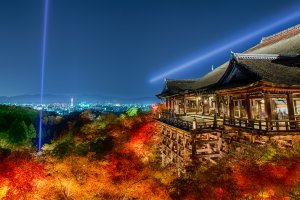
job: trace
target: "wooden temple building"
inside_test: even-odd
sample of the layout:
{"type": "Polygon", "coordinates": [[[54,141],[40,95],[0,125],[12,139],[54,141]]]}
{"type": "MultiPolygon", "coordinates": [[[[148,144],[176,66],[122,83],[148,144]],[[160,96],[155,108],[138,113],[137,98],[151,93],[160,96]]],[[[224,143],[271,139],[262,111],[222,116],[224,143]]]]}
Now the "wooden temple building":
{"type": "Polygon", "coordinates": [[[179,169],[179,173],[184,172],[185,168],[193,158],[214,163],[233,145],[242,146],[246,143],[261,145],[272,141],[283,147],[292,147],[299,144],[300,137],[300,26],[299,25],[262,39],[261,43],[242,53],[231,53],[231,59],[224,64],[200,78],[183,80],[179,79],[166,79],[162,91],[157,97],[164,100],[164,109],[158,120],[161,126],[162,136],[161,152],[162,152],[162,165],[174,164],[179,169]]]}

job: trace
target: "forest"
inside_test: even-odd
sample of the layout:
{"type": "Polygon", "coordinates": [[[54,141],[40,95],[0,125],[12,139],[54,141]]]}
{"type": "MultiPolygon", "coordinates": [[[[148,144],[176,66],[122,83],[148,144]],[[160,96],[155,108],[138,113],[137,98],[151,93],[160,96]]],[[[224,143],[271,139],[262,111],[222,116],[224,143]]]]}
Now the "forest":
{"type": "Polygon", "coordinates": [[[89,110],[78,112],[65,116],[60,116],[53,113],[43,113],[43,139],[44,143],[41,154],[37,154],[37,130],[39,112],[32,109],[10,106],[0,106],[0,199],[159,199],[300,199],[300,149],[281,149],[274,144],[245,148],[242,152],[232,150],[216,165],[194,161],[192,165],[187,168],[187,172],[184,176],[178,177],[171,166],[161,167],[160,148],[160,133],[158,124],[155,120],[155,108],[148,112],[143,112],[133,107],[121,115],[99,113],[89,110]]]}

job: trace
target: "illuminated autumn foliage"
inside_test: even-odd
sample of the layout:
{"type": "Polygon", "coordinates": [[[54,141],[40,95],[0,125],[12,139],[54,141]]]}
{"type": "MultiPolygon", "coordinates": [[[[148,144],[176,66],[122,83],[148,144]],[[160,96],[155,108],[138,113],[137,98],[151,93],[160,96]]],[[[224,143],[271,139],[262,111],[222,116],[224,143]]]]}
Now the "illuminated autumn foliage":
{"type": "Polygon", "coordinates": [[[189,167],[185,176],[177,177],[170,165],[164,168],[160,167],[160,133],[158,125],[155,121],[153,113],[141,113],[135,116],[129,116],[125,114],[118,116],[112,114],[96,115],[91,111],[74,114],[68,118],[62,119],[55,126],[60,127],[56,132],[55,137],[51,143],[44,145],[42,154],[38,157],[34,150],[18,149],[5,150],[1,148],[0,155],[0,199],[206,199],[300,199],[300,150],[285,150],[270,146],[245,149],[243,153],[233,151],[224,157],[218,165],[209,165],[205,163],[200,163],[195,161],[195,165],[189,167]]]}
{"type": "Polygon", "coordinates": [[[0,192],[0,197],[7,199],[30,199],[31,193],[37,186],[37,181],[45,179],[46,175],[44,171],[44,165],[37,160],[29,155],[23,153],[21,154],[16,153],[10,156],[2,161],[0,164],[0,190],[2,190],[2,195],[0,192]]]}
{"type": "Polygon", "coordinates": [[[110,175],[111,173],[112,180],[118,182],[123,181],[136,179],[138,174],[142,169],[142,162],[141,164],[139,160],[132,152],[128,152],[124,151],[119,153],[115,153],[109,156],[109,162],[108,167],[107,165],[110,175]]]}
{"type": "Polygon", "coordinates": [[[245,160],[240,160],[238,164],[232,167],[233,171],[233,175],[240,189],[245,196],[251,197],[272,197],[283,198],[289,196],[291,188],[293,188],[300,180],[300,159],[294,159],[284,158],[280,160],[275,162],[271,161],[267,163],[260,165],[253,161],[245,160]]]}
{"type": "Polygon", "coordinates": [[[216,165],[202,165],[198,163],[189,170],[187,177],[182,177],[173,181],[171,185],[173,189],[170,194],[175,199],[250,199],[300,199],[300,153],[298,149],[290,150],[278,149],[278,147],[270,146],[264,147],[259,147],[246,149],[242,152],[238,152],[232,151],[227,155],[216,165]]]}

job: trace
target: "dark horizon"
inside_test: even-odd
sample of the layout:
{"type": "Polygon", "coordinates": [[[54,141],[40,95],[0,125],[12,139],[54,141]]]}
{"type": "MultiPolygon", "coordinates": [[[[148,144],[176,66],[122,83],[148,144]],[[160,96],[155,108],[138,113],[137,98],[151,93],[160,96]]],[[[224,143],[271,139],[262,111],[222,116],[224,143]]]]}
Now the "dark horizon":
{"type": "MultiPolygon", "coordinates": [[[[45,72],[45,94],[54,94],[61,95],[66,94],[115,96],[121,98],[138,98],[151,97],[161,92],[163,79],[151,84],[150,79],[194,58],[221,46],[227,42],[232,41],[275,22],[296,11],[299,5],[297,0],[280,1],[244,1],[243,4],[235,0],[225,2],[207,1],[137,1],[82,1],[78,0],[70,1],[49,0],[49,19],[48,24],[45,72]]],[[[20,0],[0,1],[0,43],[0,64],[1,68],[0,79],[0,96],[10,96],[39,94],[40,88],[40,80],[42,44],[44,1],[33,0],[29,3],[20,0]]],[[[298,24],[300,20],[292,20],[241,43],[187,69],[173,74],[166,78],[198,78],[210,71],[212,64],[216,67],[228,60],[230,56],[230,51],[241,52],[260,42],[261,38],[298,24]]]]}

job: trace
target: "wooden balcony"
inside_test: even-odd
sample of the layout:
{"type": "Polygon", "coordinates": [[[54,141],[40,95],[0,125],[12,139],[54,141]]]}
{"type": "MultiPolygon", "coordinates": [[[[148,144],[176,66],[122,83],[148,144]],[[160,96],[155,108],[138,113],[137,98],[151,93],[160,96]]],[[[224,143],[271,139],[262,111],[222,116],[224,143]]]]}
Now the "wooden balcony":
{"type": "Polygon", "coordinates": [[[263,132],[299,132],[300,130],[300,120],[257,120],[241,118],[225,117],[223,119],[223,124],[229,126],[237,127],[251,130],[255,130],[263,132]]]}
{"type": "Polygon", "coordinates": [[[195,130],[214,129],[218,128],[222,128],[223,123],[223,119],[216,117],[218,116],[202,116],[198,114],[193,113],[189,113],[186,115],[176,115],[168,111],[163,111],[165,112],[162,112],[159,119],[158,120],[165,123],[184,130],[188,131],[195,130]]]}
{"type": "Polygon", "coordinates": [[[159,121],[187,131],[198,130],[221,129],[223,128],[223,125],[239,128],[247,130],[254,130],[262,133],[289,132],[300,132],[300,119],[290,120],[270,120],[262,119],[260,120],[256,119],[252,119],[229,117],[225,116],[222,118],[215,116],[202,116],[198,114],[193,113],[185,115],[175,115],[172,113],[164,111],[160,116],[159,121]]]}

